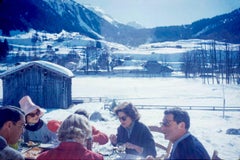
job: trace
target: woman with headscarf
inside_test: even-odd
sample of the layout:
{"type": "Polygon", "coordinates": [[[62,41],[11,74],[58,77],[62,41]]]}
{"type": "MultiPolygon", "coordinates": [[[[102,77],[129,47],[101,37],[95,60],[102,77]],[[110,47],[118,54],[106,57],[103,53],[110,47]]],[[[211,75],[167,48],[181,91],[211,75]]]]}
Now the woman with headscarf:
{"type": "Polygon", "coordinates": [[[27,144],[32,145],[28,142],[30,142],[34,144],[34,142],[41,143],[51,143],[56,142],[57,136],[56,138],[56,134],[48,129],[47,125],[41,118],[44,114],[45,110],[42,108],[33,103],[30,97],[28,96],[23,96],[19,102],[21,109],[24,111],[25,115],[26,124],[24,134],[23,133],[24,142],[29,143],[27,144]]]}

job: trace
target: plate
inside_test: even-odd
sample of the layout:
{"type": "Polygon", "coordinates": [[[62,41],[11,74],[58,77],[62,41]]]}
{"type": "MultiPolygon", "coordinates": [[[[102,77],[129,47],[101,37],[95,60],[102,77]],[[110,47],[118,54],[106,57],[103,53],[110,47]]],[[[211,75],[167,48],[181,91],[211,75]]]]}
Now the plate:
{"type": "Polygon", "coordinates": [[[45,149],[51,149],[57,147],[57,144],[45,144],[41,143],[38,147],[45,149]]]}
{"type": "Polygon", "coordinates": [[[40,143],[34,142],[32,141],[28,141],[30,142],[25,142],[21,144],[21,146],[30,148],[31,147],[35,147],[40,145],[40,143]]]}
{"type": "Polygon", "coordinates": [[[32,159],[30,160],[35,159],[36,159],[38,155],[42,152],[42,149],[38,147],[34,147],[30,149],[24,153],[23,154],[23,155],[25,159],[30,159],[28,160],[32,159]]]}

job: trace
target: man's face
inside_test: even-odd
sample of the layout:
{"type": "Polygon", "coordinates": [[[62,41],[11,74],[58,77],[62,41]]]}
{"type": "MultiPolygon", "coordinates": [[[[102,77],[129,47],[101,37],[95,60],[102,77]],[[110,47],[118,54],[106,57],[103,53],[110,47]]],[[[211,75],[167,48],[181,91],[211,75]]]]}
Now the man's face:
{"type": "Polygon", "coordinates": [[[169,114],[165,115],[162,122],[161,123],[161,130],[164,135],[165,139],[170,140],[172,142],[174,142],[183,135],[182,124],[184,122],[182,122],[178,124],[176,123],[178,122],[174,121],[174,116],[172,114],[169,114]]]}
{"type": "Polygon", "coordinates": [[[20,138],[24,130],[25,124],[25,119],[23,115],[20,120],[14,123],[12,121],[12,124],[9,130],[9,138],[7,140],[9,145],[10,144],[16,144],[20,138]]]}

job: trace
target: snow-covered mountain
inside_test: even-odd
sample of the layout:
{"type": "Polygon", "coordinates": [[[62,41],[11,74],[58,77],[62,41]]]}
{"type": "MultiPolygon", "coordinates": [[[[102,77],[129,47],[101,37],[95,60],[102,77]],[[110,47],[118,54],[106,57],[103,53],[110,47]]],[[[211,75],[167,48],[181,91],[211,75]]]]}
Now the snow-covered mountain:
{"type": "Polygon", "coordinates": [[[96,40],[105,40],[110,42],[114,42],[130,46],[136,46],[147,43],[153,43],[167,41],[175,41],[183,39],[209,39],[226,42],[235,43],[240,43],[240,8],[230,13],[208,19],[204,19],[191,23],[193,24],[178,26],[171,26],[151,28],[142,28],[138,29],[131,26],[119,23],[105,13],[96,8],[82,5],[73,0],[26,0],[22,1],[10,0],[2,0],[0,3],[0,34],[7,36],[12,36],[13,31],[22,31],[27,32],[32,29],[42,32],[53,33],[59,33],[64,30],[68,32],[77,32],[80,34],[96,40]]]}
{"type": "Polygon", "coordinates": [[[118,27],[115,22],[114,25],[99,15],[78,3],[73,0],[27,0],[21,1],[10,0],[6,1],[2,1],[0,4],[0,11],[1,9],[0,18],[1,22],[0,27],[3,35],[10,35],[10,31],[14,30],[27,31],[34,29],[38,31],[43,31],[51,33],[58,33],[64,30],[71,32],[78,32],[91,38],[100,39],[104,37],[110,31],[117,31],[118,27]]]}

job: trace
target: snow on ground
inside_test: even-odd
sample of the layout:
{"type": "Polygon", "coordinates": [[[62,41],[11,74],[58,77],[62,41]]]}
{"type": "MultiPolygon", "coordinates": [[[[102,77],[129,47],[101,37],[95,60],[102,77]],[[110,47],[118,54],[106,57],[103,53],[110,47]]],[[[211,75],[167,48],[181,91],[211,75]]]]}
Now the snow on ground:
{"type": "MultiPolygon", "coordinates": [[[[136,104],[149,104],[172,105],[189,105],[193,106],[204,105],[209,106],[222,105],[223,91],[224,90],[226,102],[226,106],[240,106],[240,86],[232,85],[212,85],[202,84],[201,79],[157,78],[131,78],[97,77],[77,77],[73,79],[73,84],[72,91],[73,97],[106,97],[119,99],[119,101],[130,101],[136,104]]],[[[226,134],[226,130],[230,128],[240,128],[240,111],[226,111],[223,117],[223,111],[188,110],[191,120],[190,132],[194,134],[204,145],[211,156],[215,148],[219,153],[220,157],[227,160],[240,159],[240,135],[232,135],[226,134]]],[[[98,111],[108,120],[104,122],[91,122],[98,129],[108,134],[115,133],[117,128],[120,123],[109,111],[103,109],[104,104],[103,102],[99,103],[86,103],[75,105],[71,108],[64,110],[65,109],[49,110],[43,117],[45,121],[52,119],[64,120],[68,115],[73,113],[77,108],[84,108],[90,113],[98,111]]],[[[163,117],[163,110],[157,109],[139,109],[141,116],[141,121],[148,125],[158,125],[163,117]]],[[[167,142],[160,133],[153,133],[156,141],[166,145],[167,142]]],[[[100,148],[100,151],[104,152],[108,151],[112,146],[108,143],[100,148]]],[[[158,150],[158,154],[161,155],[164,151],[158,150]]]]}

